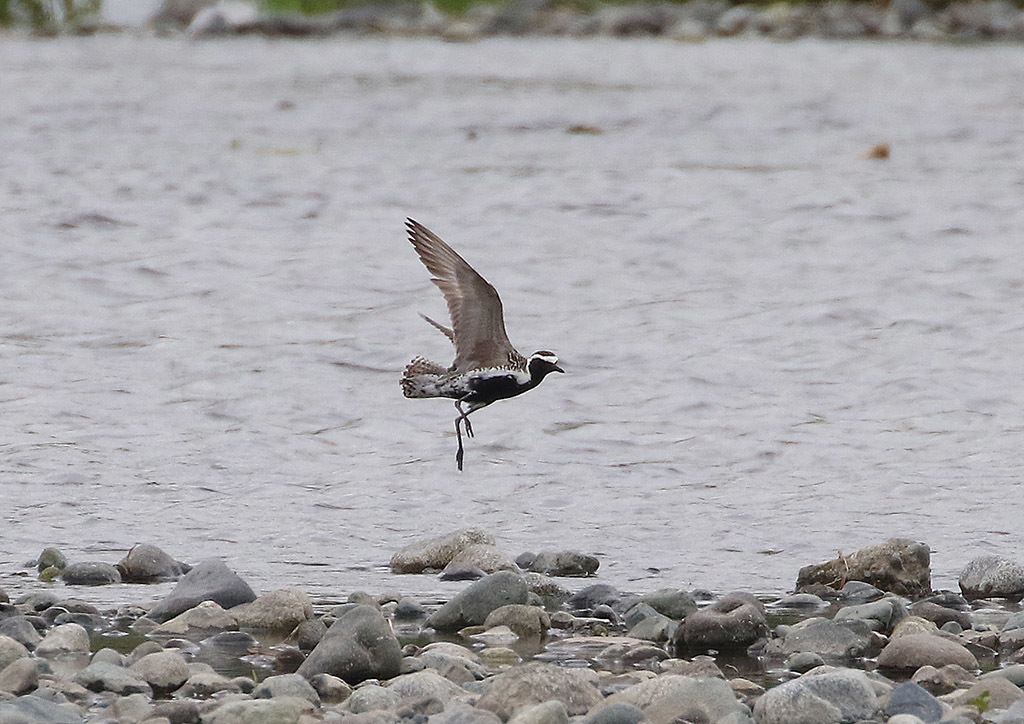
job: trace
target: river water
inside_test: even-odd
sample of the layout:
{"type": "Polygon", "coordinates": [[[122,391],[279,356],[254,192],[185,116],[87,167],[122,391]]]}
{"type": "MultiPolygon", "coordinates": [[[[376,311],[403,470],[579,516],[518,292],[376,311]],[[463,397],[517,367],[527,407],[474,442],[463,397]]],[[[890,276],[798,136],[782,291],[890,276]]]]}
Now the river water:
{"type": "MultiPolygon", "coordinates": [[[[112,36],[38,41],[7,37],[0,42],[0,586],[13,593],[29,585],[22,566],[50,544],[73,559],[116,561],[134,542],[153,542],[184,561],[220,556],[260,592],[292,584],[325,601],[357,589],[446,595],[464,585],[386,572],[390,554],[414,539],[466,526],[488,528],[505,551],[576,548],[601,557],[599,579],[636,592],[668,586],[779,592],[791,589],[799,567],[899,535],[930,544],[935,587],[951,588],[965,562],[987,552],[1023,559],[1021,450],[1024,439],[1024,55],[1017,46],[733,39],[694,44],[638,40],[498,39],[462,44],[402,38],[210,41],[112,36]],[[477,413],[463,473],[456,473],[450,401],[403,399],[396,380],[414,354],[449,363],[452,349],[416,312],[445,319],[444,303],[403,235],[407,215],[425,223],[459,250],[502,293],[510,337],[523,353],[553,348],[567,370],[528,394],[477,413]],[[864,157],[878,143],[890,144],[889,161],[864,157]]],[[[81,593],[97,600],[146,600],[160,590],[117,587],[81,593]]]]}

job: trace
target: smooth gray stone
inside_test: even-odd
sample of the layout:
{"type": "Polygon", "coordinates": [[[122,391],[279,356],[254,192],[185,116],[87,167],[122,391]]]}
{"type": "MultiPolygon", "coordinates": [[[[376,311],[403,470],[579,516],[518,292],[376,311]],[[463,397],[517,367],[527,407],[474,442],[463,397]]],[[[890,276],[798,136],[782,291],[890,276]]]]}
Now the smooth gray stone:
{"type": "Polygon", "coordinates": [[[253,698],[269,698],[287,696],[302,698],[307,700],[319,707],[321,702],[319,695],[309,681],[299,674],[286,674],[268,677],[262,682],[256,686],[252,693],[253,698]]]}
{"type": "Polygon", "coordinates": [[[20,724],[82,724],[83,716],[70,707],[51,702],[34,695],[27,695],[8,701],[0,702],[0,722],[10,722],[20,724]]]}
{"type": "Polygon", "coordinates": [[[499,571],[475,582],[461,591],[426,619],[426,625],[441,631],[451,631],[474,625],[482,625],[491,612],[503,606],[511,604],[527,604],[529,589],[521,575],[508,571],[499,571]]]}
{"type": "Polygon", "coordinates": [[[352,685],[371,678],[388,679],[398,675],[401,669],[401,647],[394,635],[389,624],[377,609],[369,606],[357,606],[345,614],[334,623],[298,669],[297,673],[307,678],[324,672],[340,678],[352,685]]]}
{"type": "Polygon", "coordinates": [[[893,689],[890,699],[885,709],[886,715],[890,717],[900,714],[908,714],[916,716],[927,724],[940,721],[944,712],[941,702],[925,689],[914,682],[904,682],[893,689]]]}
{"type": "Polygon", "coordinates": [[[70,585],[104,585],[122,583],[119,571],[113,565],[103,562],[79,562],[67,565],[61,572],[61,580],[70,585]]]}
{"type": "Polygon", "coordinates": [[[213,601],[225,609],[255,600],[256,596],[249,586],[220,560],[212,559],[200,563],[180,579],[173,590],[148,613],[147,617],[163,623],[207,600],[213,601]]]}

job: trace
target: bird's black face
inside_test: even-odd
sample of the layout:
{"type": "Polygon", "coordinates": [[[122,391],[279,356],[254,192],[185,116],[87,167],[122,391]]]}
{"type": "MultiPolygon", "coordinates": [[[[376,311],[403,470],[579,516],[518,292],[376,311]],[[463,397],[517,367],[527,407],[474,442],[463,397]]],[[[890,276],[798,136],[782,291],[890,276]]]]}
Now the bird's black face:
{"type": "Polygon", "coordinates": [[[543,378],[548,374],[552,372],[565,373],[558,365],[558,359],[553,353],[546,351],[539,351],[531,355],[528,364],[529,370],[532,378],[538,381],[543,378]]]}

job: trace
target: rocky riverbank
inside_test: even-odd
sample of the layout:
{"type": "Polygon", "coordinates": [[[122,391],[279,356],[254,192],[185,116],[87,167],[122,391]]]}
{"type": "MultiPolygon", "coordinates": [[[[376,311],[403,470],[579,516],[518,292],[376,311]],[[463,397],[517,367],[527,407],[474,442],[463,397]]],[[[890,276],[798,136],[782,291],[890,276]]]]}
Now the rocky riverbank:
{"type": "Polygon", "coordinates": [[[799,570],[795,593],[765,600],[741,591],[723,595],[673,589],[628,594],[600,582],[598,559],[572,550],[506,555],[486,531],[470,529],[413,544],[392,556],[396,590],[404,573],[472,581],[440,606],[391,593],[352,592],[342,605],[315,606],[302,590],[284,589],[258,595],[220,560],[183,564],[152,545],[135,546],[120,562],[67,562],[51,548],[34,563],[41,581],[12,601],[0,593],[0,724],[20,722],[152,724],[346,722],[350,724],[565,724],[571,720],[591,724],[874,722],[917,724],[921,722],[1024,722],[1024,614],[1016,603],[1024,593],[1024,565],[990,555],[965,563],[958,593],[931,591],[929,551],[924,544],[897,539],[799,570]],[[152,605],[125,604],[107,610],[66,596],[64,584],[142,583],[176,579],[175,589],[152,605]]]}

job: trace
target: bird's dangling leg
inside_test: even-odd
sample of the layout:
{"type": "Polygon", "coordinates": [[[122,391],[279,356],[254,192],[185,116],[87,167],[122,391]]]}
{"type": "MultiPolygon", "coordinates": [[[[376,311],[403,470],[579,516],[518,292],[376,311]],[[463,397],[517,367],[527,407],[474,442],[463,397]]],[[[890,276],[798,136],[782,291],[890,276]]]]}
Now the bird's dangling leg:
{"type": "Polygon", "coordinates": [[[455,404],[460,414],[460,418],[463,420],[468,437],[473,438],[474,434],[471,423],[468,416],[477,408],[470,409],[468,412],[463,411],[461,404],[462,400],[457,400],[455,404]]]}
{"type": "Polygon", "coordinates": [[[455,419],[455,425],[458,441],[458,447],[456,457],[457,467],[459,471],[463,471],[463,464],[464,450],[460,424],[465,417],[461,415],[455,419]]]}

